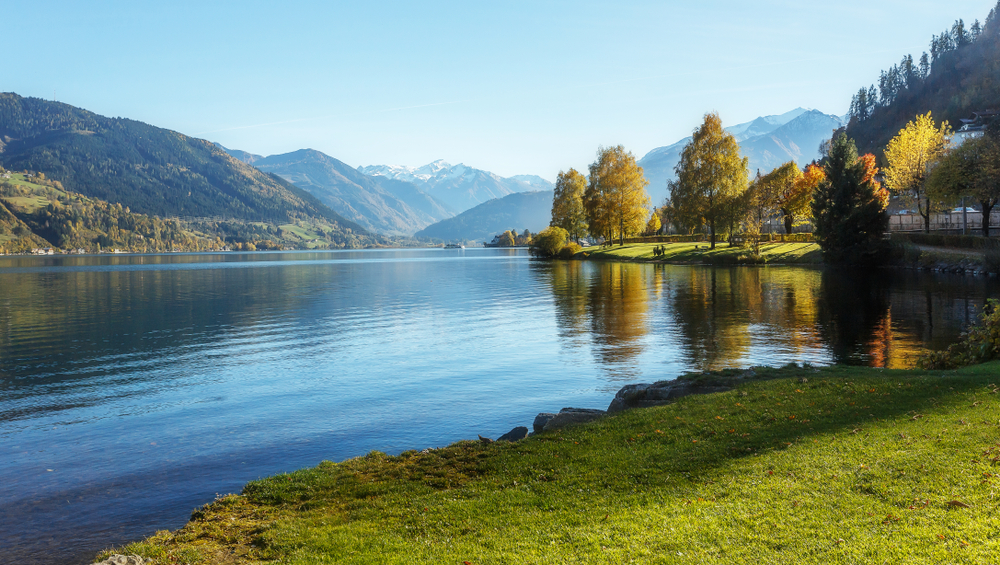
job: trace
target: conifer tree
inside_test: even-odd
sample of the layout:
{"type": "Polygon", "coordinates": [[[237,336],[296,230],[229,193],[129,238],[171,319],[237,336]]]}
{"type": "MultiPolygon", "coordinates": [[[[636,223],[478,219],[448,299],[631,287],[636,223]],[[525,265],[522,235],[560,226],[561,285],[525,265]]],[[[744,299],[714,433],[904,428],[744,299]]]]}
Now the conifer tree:
{"type": "Polygon", "coordinates": [[[855,143],[841,132],[833,141],[828,159],[824,167],[825,179],[819,184],[813,198],[812,209],[816,236],[823,251],[824,260],[831,264],[872,264],[878,261],[884,248],[882,237],[888,226],[888,216],[885,211],[888,203],[888,194],[875,179],[874,157],[870,155],[858,157],[855,143]]]}

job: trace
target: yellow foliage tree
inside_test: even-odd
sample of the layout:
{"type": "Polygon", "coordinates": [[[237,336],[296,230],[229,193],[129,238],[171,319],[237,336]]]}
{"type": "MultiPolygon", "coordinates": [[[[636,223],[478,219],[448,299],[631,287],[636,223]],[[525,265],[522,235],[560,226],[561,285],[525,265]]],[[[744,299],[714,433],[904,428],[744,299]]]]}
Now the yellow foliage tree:
{"type": "Polygon", "coordinates": [[[798,175],[790,189],[779,197],[779,208],[783,217],[786,234],[791,234],[796,217],[806,216],[810,213],[813,194],[821,182],[826,178],[823,168],[810,163],[803,174],[798,175]]]}
{"type": "Polygon", "coordinates": [[[692,226],[704,222],[709,228],[711,247],[715,248],[715,237],[718,229],[735,224],[736,216],[746,209],[738,204],[748,187],[747,171],[748,159],[741,157],[738,143],[732,135],[724,130],[719,115],[711,112],[705,116],[703,124],[694,131],[692,140],[683,150],[680,160],[675,168],[678,180],[670,182],[671,202],[682,224],[692,226]]]}
{"type": "Polygon", "coordinates": [[[593,235],[603,237],[609,242],[618,237],[620,245],[624,245],[624,238],[628,235],[639,233],[644,229],[651,201],[645,189],[648,183],[643,174],[642,168],[637,165],[634,155],[620,145],[609,148],[599,148],[597,160],[589,166],[589,182],[583,199],[590,231],[593,235]]]}
{"type": "Polygon", "coordinates": [[[567,231],[570,237],[578,241],[587,232],[586,211],[583,204],[583,196],[587,186],[587,181],[584,175],[572,168],[565,172],[560,171],[557,177],[557,181],[555,186],[550,225],[560,227],[567,231]]]}
{"type": "Polygon", "coordinates": [[[948,122],[943,122],[940,127],[935,126],[930,111],[907,124],[889,143],[885,151],[885,156],[888,166],[883,171],[886,187],[897,193],[906,195],[916,205],[918,212],[924,219],[925,232],[930,232],[930,215],[933,207],[926,189],[932,166],[946,153],[951,133],[951,129],[948,122]]]}
{"type": "Polygon", "coordinates": [[[654,209],[646,225],[645,233],[648,235],[654,235],[661,229],[662,225],[659,211],[656,209],[654,209]]]}

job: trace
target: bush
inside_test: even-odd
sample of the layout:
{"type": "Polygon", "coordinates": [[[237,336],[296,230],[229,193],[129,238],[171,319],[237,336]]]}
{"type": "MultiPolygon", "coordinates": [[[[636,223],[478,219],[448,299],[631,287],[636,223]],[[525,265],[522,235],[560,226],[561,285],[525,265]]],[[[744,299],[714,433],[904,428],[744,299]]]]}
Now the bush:
{"type": "Polygon", "coordinates": [[[535,256],[551,258],[556,256],[567,245],[568,233],[565,229],[558,227],[549,227],[538,234],[532,241],[530,245],[529,252],[535,256]]]}
{"type": "Polygon", "coordinates": [[[559,252],[557,256],[561,259],[572,259],[576,254],[582,250],[582,247],[578,244],[574,242],[567,243],[559,252]]]}
{"type": "Polygon", "coordinates": [[[1000,241],[980,236],[939,234],[913,233],[894,233],[891,238],[893,242],[900,241],[906,241],[918,245],[922,245],[942,247],[950,247],[968,249],[1000,249],[1000,241]]]}
{"type": "Polygon", "coordinates": [[[984,254],[984,268],[987,272],[1000,274],[1000,249],[989,249],[984,254]]]}
{"type": "Polygon", "coordinates": [[[1000,300],[990,298],[980,317],[980,323],[970,328],[967,333],[963,334],[958,343],[953,344],[943,351],[931,352],[921,357],[917,362],[917,366],[922,369],[950,369],[987,362],[1000,357],[1000,300]]]}

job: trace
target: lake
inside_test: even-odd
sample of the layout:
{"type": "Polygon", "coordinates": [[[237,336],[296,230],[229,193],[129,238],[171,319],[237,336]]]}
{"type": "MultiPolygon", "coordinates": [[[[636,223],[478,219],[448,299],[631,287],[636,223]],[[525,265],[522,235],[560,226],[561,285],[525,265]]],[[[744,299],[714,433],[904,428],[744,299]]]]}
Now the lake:
{"type": "Polygon", "coordinates": [[[568,407],[604,408],[623,384],[670,379],[687,371],[760,365],[852,363],[905,368],[924,350],[949,345],[989,298],[1000,296],[1000,283],[992,278],[886,270],[865,274],[777,266],[730,268],[532,260],[522,249],[413,250],[26,257],[0,257],[0,557],[21,564],[88,563],[97,550],[184,525],[193,509],[256,478],[380,450],[388,453],[444,445],[480,434],[494,438],[519,425],[530,426],[535,413],[568,407]]]}

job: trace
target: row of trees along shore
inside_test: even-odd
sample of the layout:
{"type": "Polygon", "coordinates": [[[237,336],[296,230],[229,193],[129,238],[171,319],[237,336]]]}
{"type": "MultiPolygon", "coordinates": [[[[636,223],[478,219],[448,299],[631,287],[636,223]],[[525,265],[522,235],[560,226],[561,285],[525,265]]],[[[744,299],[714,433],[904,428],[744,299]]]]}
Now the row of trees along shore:
{"type": "MultiPolygon", "coordinates": [[[[705,232],[711,247],[724,235],[732,246],[736,237],[751,245],[757,256],[764,226],[773,218],[781,218],[786,235],[798,224],[809,221],[829,263],[876,263],[885,251],[883,236],[888,227],[887,207],[892,194],[918,209],[929,232],[929,218],[934,209],[964,197],[974,198],[981,206],[985,219],[1000,200],[1000,120],[989,126],[984,135],[953,146],[949,124],[936,124],[929,113],[915,118],[890,141],[884,152],[885,168],[881,172],[874,154],[859,155],[855,143],[840,131],[824,148],[822,157],[802,170],[792,161],[750,179],[747,158],[741,156],[737,140],[724,129],[718,114],[708,113],[684,150],[675,169],[676,179],[668,183],[670,196],[661,208],[650,211],[645,178],[633,155],[620,146],[600,149],[587,177],[573,169],[558,174],[553,203],[551,227],[537,237],[542,255],[570,255],[559,247],[588,235],[623,246],[625,238],[639,233],[656,234],[663,225],[671,225],[680,233],[705,232]]],[[[984,220],[984,235],[988,235],[989,222],[984,220]]]]}

